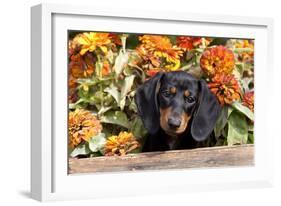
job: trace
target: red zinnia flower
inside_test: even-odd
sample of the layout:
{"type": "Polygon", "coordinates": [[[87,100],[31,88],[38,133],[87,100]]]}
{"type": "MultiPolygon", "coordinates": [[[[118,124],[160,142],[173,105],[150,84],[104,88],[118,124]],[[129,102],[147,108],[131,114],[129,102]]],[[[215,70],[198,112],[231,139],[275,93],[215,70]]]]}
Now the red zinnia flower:
{"type": "Polygon", "coordinates": [[[212,77],[217,74],[226,73],[224,74],[229,74],[233,71],[235,62],[233,52],[227,48],[223,46],[218,46],[210,48],[209,48],[204,51],[201,57],[200,61],[200,65],[203,71],[208,75],[212,77]]]}
{"type": "Polygon", "coordinates": [[[180,36],[176,38],[176,44],[183,49],[189,51],[193,49],[197,46],[202,42],[202,38],[200,37],[192,37],[184,36],[180,36]]]}
{"type": "Polygon", "coordinates": [[[254,111],[254,91],[249,92],[245,93],[243,97],[242,104],[247,107],[252,111],[254,111]]]}
{"type": "Polygon", "coordinates": [[[218,74],[213,77],[211,82],[208,85],[212,93],[214,93],[217,97],[218,100],[221,105],[228,104],[230,104],[235,101],[240,99],[241,93],[240,88],[238,82],[234,76],[235,75],[229,74],[218,74]]]}

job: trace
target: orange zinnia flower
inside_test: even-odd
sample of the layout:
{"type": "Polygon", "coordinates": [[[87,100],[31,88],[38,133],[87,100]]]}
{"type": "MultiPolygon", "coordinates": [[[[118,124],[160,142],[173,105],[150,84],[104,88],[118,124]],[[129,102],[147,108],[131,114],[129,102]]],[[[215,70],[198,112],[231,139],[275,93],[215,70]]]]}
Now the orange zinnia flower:
{"type": "Polygon", "coordinates": [[[176,47],[178,46],[173,46],[170,40],[167,36],[153,35],[144,35],[139,37],[139,39],[142,43],[141,45],[143,52],[153,56],[157,58],[154,58],[158,60],[162,58],[166,60],[167,64],[163,67],[169,71],[177,70],[179,68],[180,64],[180,57],[181,57],[183,53],[180,48],[176,47]]]}
{"type": "Polygon", "coordinates": [[[215,47],[209,48],[204,51],[201,57],[200,61],[200,65],[202,69],[205,73],[211,77],[215,76],[214,75],[223,73],[228,74],[232,73],[235,64],[234,55],[232,51],[227,48],[223,46],[217,46],[215,47]]]}
{"type": "Polygon", "coordinates": [[[68,99],[69,103],[75,103],[78,99],[79,98],[77,92],[76,88],[72,89],[69,89],[68,95],[68,99]]]}
{"type": "Polygon", "coordinates": [[[82,34],[77,34],[74,38],[69,40],[68,43],[68,51],[69,57],[70,57],[75,54],[79,53],[81,49],[81,45],[78,42],[78,40],[82,34]]]}
{"type": "Polygon", "coordinates": [[[69,90],[68,95],[68,99],[69,103],[73,103],[77,101],[78,97],[77,92],[77,85],[78,85],[75,78],[74,78],[70,75],[69,74],[68,85],[69,90]]]}
{"type": "Polygon", "coordinates": [[[91,53],[88,53],[83,56],[79,55],[81,54],[72,55],[70,60],[71,60],[69,64],[69,71],[71,75],[75,78],[85,78],[89,77],[94,73],[94,69],[95,65],[94,58],[91,53]]]}
{"type": "Polygon", "coordinates": [[[150,77],[156,76],[155,75],[159,72],[163,70],[157,68],[155,69],[151,69],[146,71],[146,74],[150,77]]]}
{"type": "Polygon", "coordinates": [[[102,72],[102,76],[108,76],[106,75],[110,74],[111,70],[109,62],[106,60],[103,62],[102,72]]]}
{"type": "Polygon", "coordinates": [[[212,38],[206,38],[196,37],[182,36],[178,36],[176,39],[176,44],[185,51],[189,51],[195,48],[205,45],[205,47],[209,45],[212,40],[212,38]]]}
{"type": "Polygon", "coordinates": [[[156,56],[151,52],[150,52],[142,45],[141,45],[136,48],[136,51],[141,58],[142,58],[142,63],[141,61],[142,66],[146,68],[147,69],[151,69],[155,67],[159,67],[161,63],[160,60],[160,58],[156,56]]]}
{"type": "Polygon", "coordinates": [[[94,64],[95,64],[93,55],[89,53],[88,53],[83,56],[81,56],[78,52],[77,54],[73,54],[70,58],[69,69],[69,81],[68,79],[69,94],[68,99],[70,103],[72,103],[76,102],[78,98],[77,91],[77,79],[80,78],[86,78],[91,77],[94,72],[94,64]]]}
{"type": "Polygon", "coordinates": [[[122,45],[121,39],[118,34],[111,33],[110,32],[109,37],[114,44],[118,45],[122,45]]]}
{"type": "Polygon", "coordinates": [[[81,109],[76,109],[75,111],[69,112],[68,123],[69,147],[74,148],[82,142],[85,141],[87,142],[92,137],[96,135],[101,132],[102,128],[102,127],[99,121],[94,114],[87,110],[81,109]]]}
{"type": "Polygon", "coordinates": [[[132,133],[124,132],[120,132],[118,136],[112,136],[108,138],[104,148],[105,148],[105,155],[108,156],[122,156],[127,154],[136,149],[140,147],[140,145],[136,140],[132,133]]]}
{"type": "Polygon", "coordinates": [[[252,111],[254,111],[254,91],[249,92],[245,93],[243,97],[242,104],[247,107],[252,111]]]}
{"type": "Polygon", "coordinates": [[[218,100],[221,105],[228,104],[230,104],[235,101],[240,99],[241,93],[239,84],[234,75],[230,74],[218,74],[213,77],[211,82],[208,84],[209,88],[213,94],[215,94],[218,100]]]}

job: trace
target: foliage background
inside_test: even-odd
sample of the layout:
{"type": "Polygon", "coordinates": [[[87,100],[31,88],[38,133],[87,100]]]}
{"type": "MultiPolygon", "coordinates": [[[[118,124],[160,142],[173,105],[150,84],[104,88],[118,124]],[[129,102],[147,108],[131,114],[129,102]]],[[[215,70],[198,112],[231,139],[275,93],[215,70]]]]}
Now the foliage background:
{"type": "Polygon", "coordinates": [[[147,133],[138,115],[134,97],[136,88],[158,72],[163,72],[183,70],[207,81],[210,89],[217,97],[223,109],[220,117],[212,134],[212,140],[204,145],[215,146],[253,143],[254,139],[253,131],[254,119],[254,40],[202,37],[176,36],[170,35],[166,36],[156,35],[109,33],[75,31],[69,31],[69,111],[72,118],[69,123],[70,155],[73,157],[109,155],[123,155],[134,152],[141,152],[141,148],[145,140],[147,133]],[[81,116],[82,111],[89,111],[94,115],[85,121],[95,122],[90,125],[85,125],[81,116]]]}

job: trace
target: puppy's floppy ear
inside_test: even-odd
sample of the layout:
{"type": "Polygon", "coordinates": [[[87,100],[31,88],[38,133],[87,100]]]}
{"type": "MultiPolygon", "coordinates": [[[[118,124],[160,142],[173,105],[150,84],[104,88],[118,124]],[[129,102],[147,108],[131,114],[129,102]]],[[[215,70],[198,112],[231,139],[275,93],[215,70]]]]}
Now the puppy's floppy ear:
{"type": "Polygon", "coordinates": [[[160,81],[162,77],[164,74],[160,72],[155,75],[155,76],[148,80],[142,85],[138,88],[136,94],[135,99],[138,110],[138,112],[140,116],[141,117],[145,127],[148,131],[151,134],[155,134],[159,129],[159,117],[160,119],[158,104],[158,100],[157,96],[160,86],[160,81]]]}
{"type": "Polygon", "coordinates": [[[199,86],[200,92],[198,100],[198,105],[196,110],[193,116],[193,119],[191,127],[191,134],[193,138],[197,141],[202,141],[206,139],[210,134],[215,126],[217,120],[221,111],[221,108],[219,104],[217,99],[214,94],[212,94],[204,80],[199,80],[199,86]]]}

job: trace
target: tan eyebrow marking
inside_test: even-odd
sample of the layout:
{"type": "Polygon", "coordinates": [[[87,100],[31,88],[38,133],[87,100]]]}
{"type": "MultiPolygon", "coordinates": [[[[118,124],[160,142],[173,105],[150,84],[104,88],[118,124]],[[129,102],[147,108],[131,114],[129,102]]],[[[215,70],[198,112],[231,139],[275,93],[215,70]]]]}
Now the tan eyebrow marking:
{"type": "Polygon", "coordinates": [[[176,87],[171,87],[170,90],[171,93],[174,94],[177,92],[176,87]]]}
{"type": "Polygon", "coordinates": [[[185,90],[184,95],[186,97],[188,97],[190,94],[191,93],[187,90],[185,90]]]}

